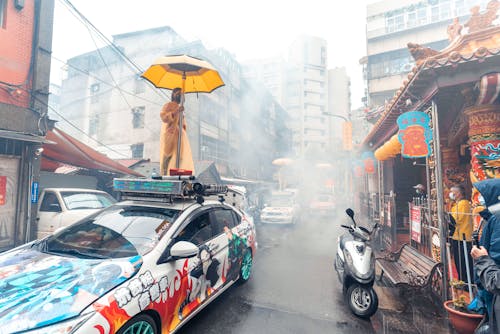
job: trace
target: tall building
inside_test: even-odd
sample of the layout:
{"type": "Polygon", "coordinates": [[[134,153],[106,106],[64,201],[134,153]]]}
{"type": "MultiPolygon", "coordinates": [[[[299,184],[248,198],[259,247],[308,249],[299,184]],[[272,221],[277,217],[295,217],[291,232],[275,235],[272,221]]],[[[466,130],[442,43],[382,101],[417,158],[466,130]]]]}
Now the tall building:
{"type": "Polygon", "coordinates": [[[328,112],[331,116],[326,119],[329,125],[329,131],[330,135],[329,146],[332,150],[341,146],[343,135],[344,122],[350,120],[351,101],[350,80],[349,76],[347,74],[345,67],[338,67],[333,69],[328,70],[328,112]]]}
{"type": "Polygon", "coordinates": [[[303,36],[294,41],[289,49],[289,63],[293,66],[288,72],[285,107],[291,118],[291,127],[293,134],[293,146],[296,155],[301,156],[311,150],[320,152],[326,149],[329,138],[329,128],[323,113],[327,111],[328,97],[327,44],[325,40],[319,37],[303,36]]]}
{"type": "Polygon", "coordinates": [[[113,37],[113,45],[74,57],[68,61],[68,76],[62,83],[61,89],[60,112],[71,124],[60,122],[58,126],[80,140],[113,158],[148,158],[154,162],[159,161],[159,139],[161,123],[159,113],[162,105],[170,100],[170,91],[157,89],[139,76],[159,56],[171,54],[187,54],[209,61],[219,72],[226,85],[209,94],[186,94],[185,111],[189,139],[194,159],[214,161],[222,175],[267,179],[271,178],[270,166],[275,153],[283,149],[280,145],[286,145],[285,132],[275,132],[275,128],[282,129],[285,118],[283,109],[271,96],[255,90],[242,78],[240,65],[229,52],[223,49],[207,50],[200,41],[187,42],[169,26],[117,35],[113,37]],[[259,159],[254,158],[259,153],[259,159]]]}
{"type": "Polygon", "coordinates": [[[254,81],[268,88],[274,98],[284,106],[290,116],[289,125],[293,135],[293,155],[297,157],[302,156],[308,149],[318,153],[323,152],[334,152],[338,150],[342,137],[343,118],[348,120],[350,107],[350,79],[347,75],[345,68],[335,68],[328,71],[326,59],[327,55],[326,42],[320,38],[308,36],[301,36],[290,47],[288,60],[281,58],[271,58],[248,61],[243,64],[243,75],[246,79],[254,81]],[[336,116],[326,116],[327,112],[336,116]]]}
{"type": "Polygon", "coordinates": [[[453,18],[458,17],[463,24],[469,15],[472,7],[480,4],[482,10],[489,0],[384,0],[367,5],[367,21],[366,25],[367,55],[363,60],[366,83],[366,103],[368,107],[373,108],[381,105],[390,100],[414,65],[413,60],[407,46],[409,42],[429,47],[435,50],[441,50],[449,44],[446,27],[452,23],[453,18]]]}
{"type": "Polygon", "coordinates": [[[7,249],[26,242],[34,235],[34,230],[41,155],[41,145],[45,140],[48,124],[47,109],[49,80],[51,60],[52,26],[54,7],[54,0],[37,0],[33,1],[0,1],[0,205],[0,251],[7,249]]]}

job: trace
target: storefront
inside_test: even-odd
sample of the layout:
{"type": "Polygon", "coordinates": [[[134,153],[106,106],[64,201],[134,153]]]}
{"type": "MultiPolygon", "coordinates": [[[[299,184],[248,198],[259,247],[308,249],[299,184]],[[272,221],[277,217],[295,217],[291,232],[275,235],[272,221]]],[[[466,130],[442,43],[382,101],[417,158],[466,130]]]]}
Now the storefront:
{"type": "Polygon", "coordinates": [[[447,257],[445,244],[448,234],[447,210],[449,210],[447,201],[449,189],[452,185],[461,184],[465,186],[467,194],[477,212],[477,195],[472,190],[472,183],[483,179],[500,177],[500,27],[491,25],[495,16],[490,13],[473,15],[465,25],[469,31],[461,35],[450,35],[450,45],[442,51],[436,51],[426,47],[409,43],[409,50],[416,62],[415,66],[363,142],[364,149],[373,151],[377,161],[377,173],[371,175],[369,184],[375,184],[368,190],[378,201],[378,216],[370,217],[383,225],[383,248],[395,248],[403,243],[408,242],[422,254],[444,264],[443,277],[447,277],[447,257]],[[415,111],[419,111],[428,118],[429,134],[402,139],[401,117],[415,111]],[[409,158],[412,149],[426,145],[430,148],[425,157],[409,158]],[[413,186],[423,184],[427,192],[426,197],[417,195],[413,186]]]}

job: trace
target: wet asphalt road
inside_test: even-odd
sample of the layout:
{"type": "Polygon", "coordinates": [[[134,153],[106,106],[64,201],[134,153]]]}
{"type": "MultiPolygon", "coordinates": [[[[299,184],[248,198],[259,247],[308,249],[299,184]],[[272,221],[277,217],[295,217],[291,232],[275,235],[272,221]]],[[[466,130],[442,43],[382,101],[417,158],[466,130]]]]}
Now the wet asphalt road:
{"type": "Polygon", "coordinates": [[[337,236],[343,232],[340,223],[346,222],[344,214],[335,219],[304,219],[294,226],[257,225],[259,248],[255,258],[253,272],[250,281],[243,285],[234,285],[203,310],[178,332],[185,334],[198,333],[236,333],[241,334],[250,333],[255,334],[274,333],[374,333],[370,321],[359,319],[352,315],[343,300],[340,285],[333,266],[337,236]]]}

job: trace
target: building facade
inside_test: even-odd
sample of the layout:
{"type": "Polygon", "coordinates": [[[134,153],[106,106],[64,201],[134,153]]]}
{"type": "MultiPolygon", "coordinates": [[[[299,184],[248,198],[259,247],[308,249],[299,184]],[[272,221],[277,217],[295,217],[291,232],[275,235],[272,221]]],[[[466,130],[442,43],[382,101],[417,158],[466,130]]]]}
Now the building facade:
{"type": "Polygon", "coordinates": [[[0,2],[0,250],[7,249],[31,240],[37,200],[37,189],[40,166],[40,149],[47,131],[47,111],[50,65],[51,61],[50,54],[52,42],[52,23],[54,8],[54,0],[39,0],[29,1],[5,0],[0,2]]]}
{"type": "Polygon", "coordinates": [[[368,107],[373,108],[383,105],[391,99],[415,64],[407,45],[409,43],[427,46],[434,50],[443,50],[449,43],[447,32],[447,28],[456,16],[463,22],[470,14],[470,10],[473,6],[480,5],[483,10],[486,5],[487,0],[385,0],[367,5],[367,21],[366,25],[367,55],[362,62],[364,63],[364,73],[366,81],[366,103],[368,107]]]}
{"type": "MultiPolygon", "coordinates": [[[[284,149],[280,146],[287,142],[278,138],[265,123],[274,120],[279,123],[284,117],[268,118],[268,114],[275,113],[283,117],[284,111],[270,94],[256,96],[254,91],[242,77],[240,64],[224,49],[207,50],[200,41],[188,42],[168,26],[113,36],[113,45],[69,59],[68,79],[63,80],[61,88],[60,112],[68,122],[61,122],[58,126],[77,138],[113,158],[145,158],[159,162],[160,109],[170,98],[170,91],[157,89],[139,76],[159,56],[170,54],[187,54],[209,61],[219,72],[226,85],[209,94],[187,94],[185,104],[188,135],[195,160],[201,161],[205,160],[214,161],[221,175],[234,175],[253,178],[271,178],[264,166],[271,163],[272,157],[260,162],[246,154],[244,160],[239,152],[249,152],[258,146],[248,144],[268,138],[275,147],[263,149],[264,155],[284,149]],[[245,121],[255,116],[255,122],[245,121]]],[[[278,124],[273,124],[272,128],[283,128],[278,124]]]]}

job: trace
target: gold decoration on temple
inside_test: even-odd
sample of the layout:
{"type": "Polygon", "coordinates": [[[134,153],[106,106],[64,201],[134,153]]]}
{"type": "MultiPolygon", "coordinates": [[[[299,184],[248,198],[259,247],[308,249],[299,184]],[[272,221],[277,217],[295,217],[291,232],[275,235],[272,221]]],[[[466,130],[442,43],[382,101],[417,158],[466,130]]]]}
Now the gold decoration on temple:
{"type": "Polygon", "coordinates": [[[423,61],[429,57],[434,56],[439,54],[439,52],[428,47],[423,46],[419,44],[411,42],[407,44],[408,49],[412,56],[415,60],[417,65],[420,65],[423,61]]]}
{"type": "Polygon", "coordinates": [[[479,13],[480,8],[479,6],[475,6],[471,8],[471,16],[469,20],[465,25],[468,29],[468,33],[471,33],[479,31],[492,26],[493,21],[497,18],[497,12],[500,7],[500,2],[497,0],[493,0],[488,3],[485,13],[481,14],[479,13]]]}

